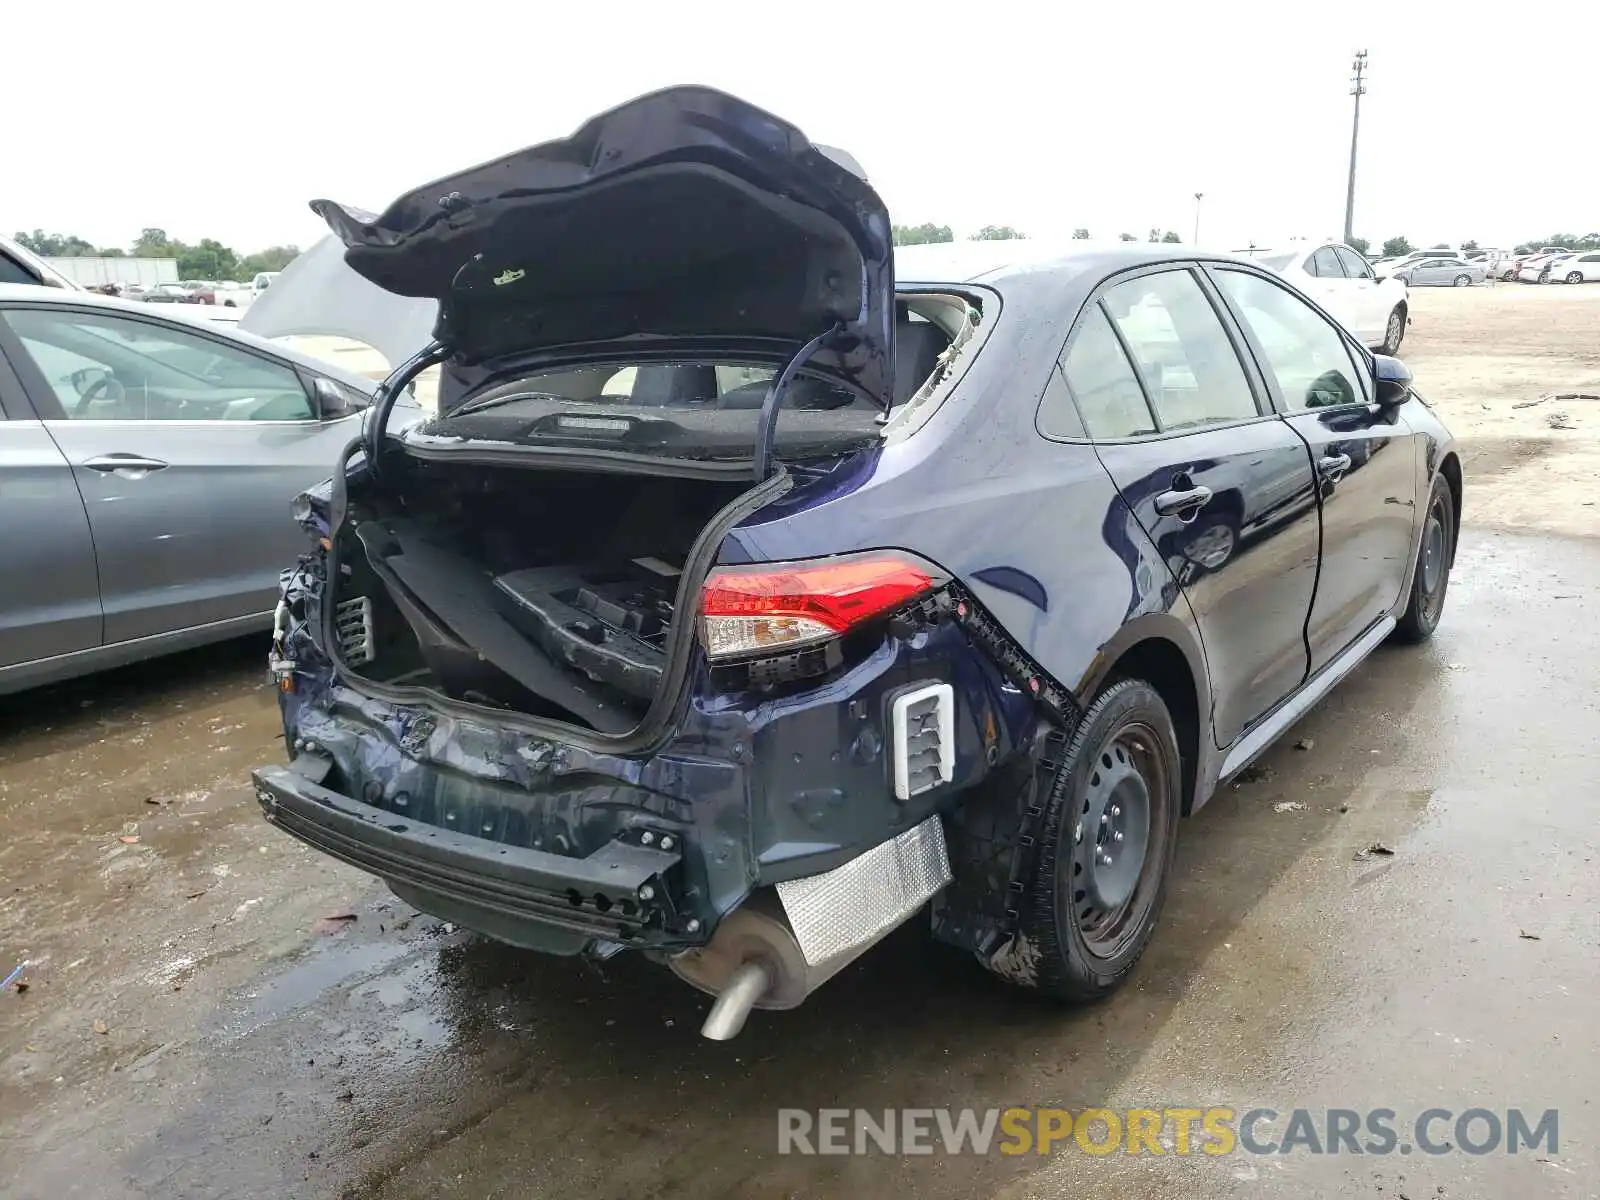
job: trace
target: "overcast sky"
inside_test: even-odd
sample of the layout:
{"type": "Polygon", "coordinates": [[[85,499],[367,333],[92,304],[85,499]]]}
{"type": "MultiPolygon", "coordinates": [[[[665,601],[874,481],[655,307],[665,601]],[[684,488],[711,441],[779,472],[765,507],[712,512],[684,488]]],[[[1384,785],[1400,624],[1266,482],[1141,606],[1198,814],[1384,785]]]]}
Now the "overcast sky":
{"type": "Polygon", "coordinates": [[[189,242],[212,235],[243,253],[275,243],[308,244],[326,231],[305,205],[319,195],[376,211],[408,187],[521,146],[568,133],[588,115],[644,91],[675,83],[706,83],[745,97],[857,156],[898,223],[948,222],[961,237],[986,224],[1011,224],[1036,237],[1066,236],[1080,225],[1099,237],[1171,228],[1189,240],[1201,191],[1201,242],[1223,247],[1340,233],[1350,132],[1351,51],[1370,51],[1370,90],[1364,101],[1355,232],[1376,241],[1402,233],[1416,243],[1474,238],[1487,245],[1600,228],[1600,110],[1593,57],[1600,8],[1526,0],[1484,22],[1457,4],[1351,0],[1334,3],[905,3],[664,2],[363,4],[277,0],[270,5],[154,0],[130,4],[59,0],[6,7],[6,185],[0,189],[0,231],[43,229],[125,246],[147,225],[189,242]],[[1581,48],[1569,56],[1534,49],[1563,40],[1581,48]]]}

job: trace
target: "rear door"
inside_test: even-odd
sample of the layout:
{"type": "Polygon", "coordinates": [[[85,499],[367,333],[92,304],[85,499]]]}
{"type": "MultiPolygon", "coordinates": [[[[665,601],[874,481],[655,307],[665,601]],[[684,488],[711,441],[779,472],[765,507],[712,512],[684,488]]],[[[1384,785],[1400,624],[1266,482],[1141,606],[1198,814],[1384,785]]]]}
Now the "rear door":
{"type": "Polygon", "coordinates": [[[176,319],[147,318],[118,311],[35,304],[3,309],[3,324],[22,378],[48,431],[71,465],[95,539],[107,644],[268,614],[275,602],[277,573],[302,550],[304,536],[288,516],[294,494],[328,476],[342,447],[359,434],[359,415],[326,422],[318,419],[308,382],[294,366],[176,319]]]}
{"type": "Polygon", "coordinates": [[[1272,390],[1274,401],[1310,448],[1319,482],[1322,533],[1321,572],[1307,630],[1311,671],[1316,672],[1393,609],[1399,597],[1414,546],[1419,458],[1413,432],[1397,412],[1373,405],[1371,359],[1305,301],[1275,281],[1245,270],[1214,266],[1211,273],[1233,307],[1272,390]]]}
{"type": "Polygon", "coordinates": [[[8,667],[96,648],[101,644],[102,622],[94,549],[88,520],[69,464],[38,419],[6,357],[0,353],[0,525],[5,531],[5,569],[0,574],[0,690],[4,690],[8,667]]]}
{"type": "Polygon", "coordinates": [[[1214,737],[1223,747],[1302,683],[1308,669],[1303,627],[1313,600],[1318,561],[1318,520],[1313,472],[1306,446],[1275,414],[1241,361],[1237,335],[1220,314],[1209,284],[1194,269],[1168,265],[1111,282],[1081,316],[1063,358],[1063,371],[1101,460],[1188,599],[1200,626],[1212,686],[1214,737]]]}

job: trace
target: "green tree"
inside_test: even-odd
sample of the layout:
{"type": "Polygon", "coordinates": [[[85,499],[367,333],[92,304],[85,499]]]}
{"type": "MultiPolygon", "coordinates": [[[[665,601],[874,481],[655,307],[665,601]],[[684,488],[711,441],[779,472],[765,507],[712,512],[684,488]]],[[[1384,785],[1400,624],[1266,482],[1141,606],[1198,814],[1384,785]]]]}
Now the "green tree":
{"type": "Polygon", "coordinates": [[[1181,243],[1181,239],[1178,233],[1174,231],[1168,230],[1164,234],[1161,240],[1164,243],[1181,243]]]}
{"type": "MultiPolygon", "coordinates": [[[[895,245],[911,245],[954,242],[954,235],[950,226],[926,223],[916,226],[892,225],[892,240],[895,245]]],[[[274,270],[282,267],[261,267],[260,270],[274,270]]]]}
{"type": "Polygon", "coordinates": [[[180,278],[189,279],[223,280],[233,278],[238,266],[238,259],[235,252],[214,239],[205,238],[197,246],[185,247],[178,243],[177,267],[180,278]]]}
{"type": "Polygon", "coordinates": [[[1406,237],[1401,236],[1385,240],[1382,246],[1382,254],[1384,258],[1398,257],[1412,252],[1413,247],[1406,237]]]}
{"type": "Polygon", "coordinates": [[[50,257],[94,256],[97,252],[92,243],[75,235],[48,234],[38,228],[30,234],[18,230],[14,239],[20,245],[38,255],[50,257]]]}
{"type": "Polygon", "coordinates": [[[1475,240],[1469,240],[1461,243],[1460,249],[1464,253],[1470,253],[1480,249],[1479,243],[1475,240]]]}
{"type": "Polygon", "coordinates": [[[141,231],[132,248],[134,256],[160,258],[177,257],[176,250],[179,246],[172,242],[163,228],[147,227],[141,231]]]}
{"type": "Polygon", "coordinates": [[[1011,240],[1022,239],[1026,236],[1010,226],[1000,226],[986,225],[972,235],[971,240],[977,241],[998,240],[1011,240]]]}
{"type": "Polygon", "coordinates": [[[1088,229],[1079,227],[1073,231],[1072,236],[1073,240],[1087,240],[1091,237],[1088,229]]]}
{"type": "MultiPolygon", "coordinates": [[[[239,260],[234,278],[247,281],[262,272],[281,271],[301,252],[296,245],[268,247],[264,250],[245,256],[239,260]]],[[[895,239],[896,244],[914,244],[907,242],[901,242],[898,235],[895,239]]],[[[952,237],[948,236],[942,239],[927,239],[950,241],[952,237]]],[[[932,229],[939,227],[925,226],[919,228],[932,229]]],[[[944,233],[949,234],[948,227],[944,227],[944,233]]]]}
{"type": "Polygon", "coordinates": [[[1157,228],[1153,228],[1149,231],[1148,242],[1153,243],[1159,243],[1161,240],[1161,231],[1157,228]]]}
{"type": "Polygon", "coordinates": [[[1134,234],[1124,232],[1124,233],[1119,234],[1119,240],[1123,242],[1133,242],[1137,240],[1134,234]]]}
{"type": "Polygon", "coordinates": [[[1357,237],[1351,237],[1347,243],[1350,247],[1354,249],[1360,254],[1364,256],[1368,254],[1370,247],[1370,243],[1368,239],[1357,237]]]}

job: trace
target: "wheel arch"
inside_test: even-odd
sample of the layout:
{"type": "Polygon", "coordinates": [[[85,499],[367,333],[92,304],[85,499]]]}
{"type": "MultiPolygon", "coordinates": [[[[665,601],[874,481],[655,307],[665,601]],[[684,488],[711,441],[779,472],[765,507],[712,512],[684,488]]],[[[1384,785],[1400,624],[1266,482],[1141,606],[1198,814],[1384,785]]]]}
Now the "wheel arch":
{"type": "Polygon", "coordinates": [[[1203,755],[1208,744],[1202,733],[1210,727],[1210,693],[1204,656],[1197,635],[1175,615],[1154,615],[1128,624],[1102,650],[1078,694],[1088,702],[1107,686],[1125,679],[1140,679],[1154,687],[1167,705],[1178,738],[1182,773],[1182,811],[1186,815],[1195,809],[1203,755]]]}

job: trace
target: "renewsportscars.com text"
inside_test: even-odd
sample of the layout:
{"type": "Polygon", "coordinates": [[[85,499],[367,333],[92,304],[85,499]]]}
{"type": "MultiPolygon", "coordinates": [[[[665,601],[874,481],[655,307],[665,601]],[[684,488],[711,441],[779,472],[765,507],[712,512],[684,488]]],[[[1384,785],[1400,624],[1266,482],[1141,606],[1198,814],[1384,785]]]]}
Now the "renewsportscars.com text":
{"type": "Polygon", "coordinates": [[[1296,1108],[1282,1113],[1263,1106],[1243,1110],[1216,1106],[1125,1109],[1089,1108],[923,1109],[781,1109],[778,1113],[778,1149],[781,1154],[822,1155],[956,1155],[1082,1153],[1094,1156],[1126,1154],[1225,1156],[1241,1152],[1256,1155],[1516,1154],[1536,1150],[1548,1157],[1559,1153],[1558,1110],[1430,1108],[1405,1118],[1392,1109],[1296,1108]]]}

